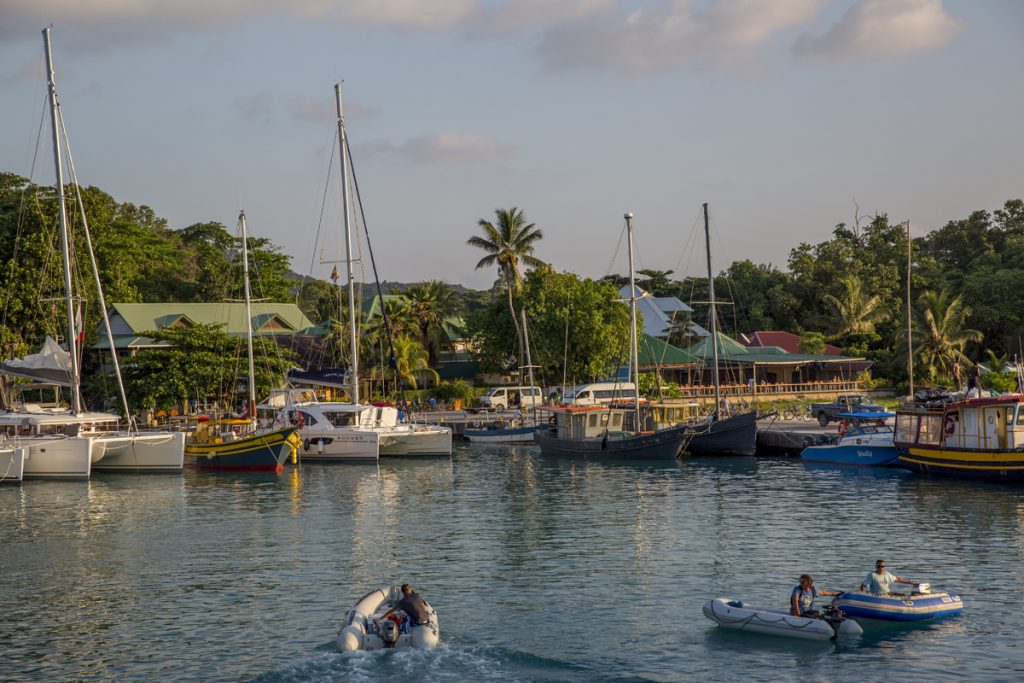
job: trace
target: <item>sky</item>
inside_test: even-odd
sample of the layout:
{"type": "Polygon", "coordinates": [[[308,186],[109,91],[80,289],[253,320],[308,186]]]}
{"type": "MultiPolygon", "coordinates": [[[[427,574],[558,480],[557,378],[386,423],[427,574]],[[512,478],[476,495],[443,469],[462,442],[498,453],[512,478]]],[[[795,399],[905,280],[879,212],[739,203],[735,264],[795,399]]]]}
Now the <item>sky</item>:
{"type": "Polygon", "coordinates": [[[790,248],[829,239],[836,224],[881,213],[910,224],[915,237],[1024,194],[1024,39],[1024,2],[1009,0],[293,0],[0,0],[0,170],[53,184],[48,132],[39,136],[47,99],[41,29],[51,24],[56,81],[80,183],[100,187],[118,200],[148,205],[174,229],[215,220],[233,229],[239,209],[245,209],[250,235],[270,238],[292,257],[293,271],[325,279],[333,266],[319,261],[341,258],[334,84],[342,81],[347,132],[381,280],[412,282],[433,279],[485,289],[497,278],[494,269],[474,269],[483,254],[465,243],[498,208],[518,207],[544,233],[535,255],[557,268],[593,277],[626,272],[622,213],[634,212],[636,267],[675,271],[675,277],[702,274],[701,204],[710,203],[716,271],[741,258],[785,268],[790,248]]]}

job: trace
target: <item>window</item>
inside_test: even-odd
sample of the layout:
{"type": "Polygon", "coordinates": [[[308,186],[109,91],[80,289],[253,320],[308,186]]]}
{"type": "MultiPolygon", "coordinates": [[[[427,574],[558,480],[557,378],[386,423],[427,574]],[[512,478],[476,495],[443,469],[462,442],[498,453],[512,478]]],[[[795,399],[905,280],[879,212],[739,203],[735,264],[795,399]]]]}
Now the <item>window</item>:
{"type": "Polygon", "coordinates": [[[299,411],[299,415],[303,421],[306,426],[316,425],[318,423],[317,419],[310,414],[304,411],[299,411]]]}
{"type": "Polygon", "coordinates": [[[612,423],[613,427],[621,427],[622,423],[622,417],[623,417],[621,413],[615,413],[612,417],[612,423]]]}
{"type": "Polygon", "coordinates": [[[942,415],[927,414],[921,416],[918,438],[918,443],[925,445],[936,445],[941,443],[943,437],[942,428],[942,415]]]}
{"type": "Polygon", "coordinates": [[[592,413],[589,417],[589,427],[598,427],[598,416],[596,413],[592,413]]]}
{"type": "Polygon", "coordinates": [[[607,427],[609,422],[609,413],[602,413],[600,419],[600,423],[602,427],[607,427]]]}
{"type": "Polygon", "coordinates": [[[895,441],[905,443],[914,443],[917,430],[917,423],[918,415],[903,413],[897,416],[897,421],[895,435],[895,441]]]}
{"type": "Polygon", "coordinates": [[[1018,405],[1016,409],[1017,413],[1016,424],[1019,426],[1024,425],[1024,406],[1018,405]]]}

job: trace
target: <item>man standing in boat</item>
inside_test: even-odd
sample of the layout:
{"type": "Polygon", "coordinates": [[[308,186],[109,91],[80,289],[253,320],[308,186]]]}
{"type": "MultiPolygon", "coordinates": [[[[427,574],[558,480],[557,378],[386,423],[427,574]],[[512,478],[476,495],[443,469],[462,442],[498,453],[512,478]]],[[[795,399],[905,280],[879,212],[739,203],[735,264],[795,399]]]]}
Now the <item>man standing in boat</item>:
{"type": "Polygon", "coordinates": [[[396,611],[404,611],[408,616],[413,626],[423,626],[429,624],[429,607],[426,602],[421,596],[414,592],[410,584],[402,584],[401,589],[403,596],[399,602],[390,610],[380,618],[385,619],[396,611]]]}
{"type": "Polygon", "coordinates": [[[895,576],[885,570],[885,561],[879,558],[876,562],[875,571],[868,574],[865,578],[860,587],[860,591],[864,592],[868,592],[874,595],[885,595],[891,593],[891,586],[893,583],[916,584],[916,581],[895,576]]]}

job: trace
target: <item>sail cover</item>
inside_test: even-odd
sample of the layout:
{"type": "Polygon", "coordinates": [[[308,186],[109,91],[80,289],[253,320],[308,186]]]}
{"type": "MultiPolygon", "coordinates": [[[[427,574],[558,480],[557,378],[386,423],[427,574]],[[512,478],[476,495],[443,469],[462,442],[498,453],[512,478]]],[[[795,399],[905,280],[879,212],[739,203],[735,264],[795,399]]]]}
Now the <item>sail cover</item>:
{"type": "Polygon", "coordinates": [[[347,368],[328,368],[308,371],[292,367],[286,375],[288,381],[293,384],[324,386],[340,388],[345,388],[349,387],[347,368]]]}
{"type": "Polygon", "coordinates": [[[71,356],[69,352],[64,350],[52,337],[47,336],[40,352],[35,354],[30,354],[20,359],[13,359],[0,362],[0,373],[12,376],[20,377],[40,382],[68,387],[72,386],[71,356]]]}

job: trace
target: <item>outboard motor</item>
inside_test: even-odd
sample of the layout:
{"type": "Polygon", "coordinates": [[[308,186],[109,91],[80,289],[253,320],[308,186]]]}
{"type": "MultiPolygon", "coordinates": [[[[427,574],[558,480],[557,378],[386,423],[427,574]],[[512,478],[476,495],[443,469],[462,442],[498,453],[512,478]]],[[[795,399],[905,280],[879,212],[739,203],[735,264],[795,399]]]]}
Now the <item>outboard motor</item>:
{"type": "Polygon", "coordinates": [[[385,649],[394,647],[398,640],[400,633],[400,625],[390,619],[386,619],[378,623],[378,632],[380,637],[384,644],[385,649]]]}
{"type": "Polygon", "coordinates": [[[833,605],[827,605],[823,607],[820,618],[829,624],[838,636],[840,627],[846,618],[846,614],[839,608],[833,605]]]}

